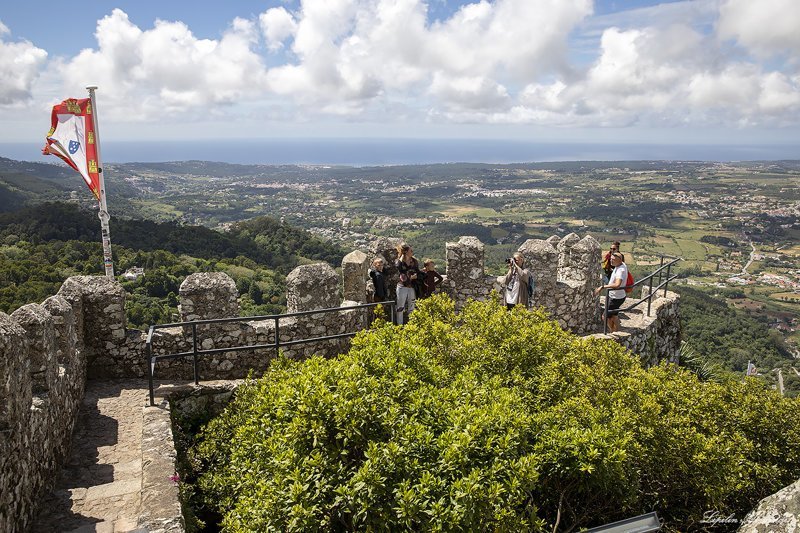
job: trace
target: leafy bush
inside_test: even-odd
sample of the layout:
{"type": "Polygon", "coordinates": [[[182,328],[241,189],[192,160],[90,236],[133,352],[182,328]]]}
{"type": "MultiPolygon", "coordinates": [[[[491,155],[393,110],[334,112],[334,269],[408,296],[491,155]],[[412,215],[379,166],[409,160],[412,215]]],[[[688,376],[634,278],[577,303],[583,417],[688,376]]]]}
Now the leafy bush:
{"type": "Polygon", "coordinates": [[[202,516],[221,516],[225,531],[374,530],[425,530],[570,531],[656,510],[672,528],[692,528],[708,509],[743,516],[759,499],[800,477],[800,404],[764,389],[756,381],[719,383],[698,381],[692,373],[671,365],[642,370],[637,359],[611,341],[581,339],[564,332],[542,312],[508,311],[498,302],[472,303],[458,316],[445,296],[421,301],[409,324],[401,328],[382,323],[355,338],[350,353],[329,361],[317,357],[302,362],[278,359],[264,377],[244,384],[224,413],[206,426],[188,456],[192,468],[182,478],[195,482],[191,491],[202,516]]]}

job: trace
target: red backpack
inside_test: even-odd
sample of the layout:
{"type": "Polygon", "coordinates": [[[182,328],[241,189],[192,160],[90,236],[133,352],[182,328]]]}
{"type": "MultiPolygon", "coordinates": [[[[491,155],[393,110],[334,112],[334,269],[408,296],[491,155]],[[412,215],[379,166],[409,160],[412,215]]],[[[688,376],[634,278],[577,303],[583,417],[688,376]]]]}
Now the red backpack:
{"type": "Polygon", "coordinates": [[[633,289],[634,279],[631,273],[629,272],[628,271],[627,279],[625,284],[626,288],[624,289],[627,295],[633,292],[633,289]]]}

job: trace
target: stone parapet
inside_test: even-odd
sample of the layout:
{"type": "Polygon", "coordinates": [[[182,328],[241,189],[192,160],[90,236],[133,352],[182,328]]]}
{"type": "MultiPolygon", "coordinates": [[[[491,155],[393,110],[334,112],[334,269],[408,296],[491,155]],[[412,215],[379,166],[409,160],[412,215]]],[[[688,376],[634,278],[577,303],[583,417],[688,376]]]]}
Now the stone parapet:
{"type": "MultiPolygon", "coordinates": [[[[599,302],[593,291],[600,281],[600,244],[591,236],[580,237],[573,233],[561,239],[555,236],[545,240],[530,239],[519,247],[518,252],[522,254],[534,283],[534,291],[530,307],[543,307],[567,330],[580,335],[596,332],[600,325],[599,302]]],[[[502,293],[503,276],[498,277],[485,274],[485,246],[475,237],[465,236],[454,242],[446,243],[446,269],[441,289],[453,299],[457,310],[462,309],[468,300],[486,300],[493,290],[502,293]]],[[[397,277],[393,262],[397,257],[393,247],[400,241],[381,238],[371,245],[370,252],[387,260],[385,273],[391,288],[395,286],[397,277]]],[[[354,295],[368,292],[370,288],[365,276],[359,271],[351,275],[343,271],[343,283],[354,295]]],[[[395,297],[392,289],[389,297],[395,297]]]]}
{"type": "Polygon", "coordinates": [[[32,382],[32,389],[34,394],[45,394],[54,388],[58,371],[56,359],[55,334],[52,315],[39,304],[27,304],[14,311],[11,316],[25,331],[29,358],[28,367],[32,382]]]}
{"type": "MultiPolygon", "coordinates": [[[[290,313],[329,308],[338,306],[341,300],[339,296],[338,277],[334,269],[324,262],[315,264],[298,266],[286,276],[287,292],[287,312],[290,313]]],[[[366,278],[361,281],[361,286],[365,288],[366,278]]]]}
{"type": "Polygon", "coordinates": [[[652,302],[650,316],[646,312],[646,303],[642,303],[637,309],[620,313],[622,331],[608,334],[593,334],[586,337],[606,338],[613,340],[639,356],[643,366],[648,367],[656,365],[665,360],[674,363],[679,363],[681,336],[679,313],[679,294],[669,291],[663,296],[663,292],[659,291],[662,296],[655,298],[652,302]]]}
{"type": "Polygon", "coordinates": [[[58,294],[71,303],[79,299],[81,311],[76,313],[79,330],[78,334],[84,346],[89,378],[115,375],[117,363],[109,350],[123,342],[126,336],[125,291],[119,283],[106,277],[96,276],[77,276],[66,279],[58,294]]]}
{"type": "Polygon", "coordinates": [[[345,256],[342,261],[342,291],[344,300],[353,301],[359,303],[367,303],[367,293],[366,282],[368,278],[368,270],[371,261],[365,252],[357,250],[345,256]]]}
{"type": "Polygon", "coordinates": [[[499,290],[500,286],[495,276],[487,275],[485,271],[485,252],[483,243],[477,237],[468,236],[460,238],[458,242],[446,242],[446,273],[440,289],[454,300],[457,310],[462,309],[468,300],[485,300],[493,290],[499,290]]]}
{"type": "Polygon", "coordinates": [[[66,455],[79,404],[82,397],[86,378],[84,354],[76,330],[76,315],[66,299],[52,296],[43,305],[31,304],[21,307],[10,316],[0,313],[0,444],[0,531],[25,531],[29,529],[39,496],[52,485],[59,467],[66,455]]]}

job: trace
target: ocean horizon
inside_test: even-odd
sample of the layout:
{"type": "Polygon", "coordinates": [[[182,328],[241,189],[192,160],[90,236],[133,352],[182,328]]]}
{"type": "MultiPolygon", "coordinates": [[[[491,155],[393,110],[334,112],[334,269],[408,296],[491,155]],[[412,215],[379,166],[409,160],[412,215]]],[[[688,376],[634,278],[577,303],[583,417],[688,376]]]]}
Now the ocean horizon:
{"type": "MultiPolygon", "coordinates": [[[[445,163],[488,163],[492,164],[573,161],[624,161],[647,160],[696,161],[762,161],[800,159],[800,144],[738,145],[698,144],[547,143],[509,140],[443,139],[302,139],[158,141],[103,142],[102,157],[105,163],[159,162],[199,160],[239,164],[259,164],[276,165],[299,164],[361,166],[407,165],[445,163]]],[[[41,154],[42,143],[0,143],[0,156],[22,161],[53,162],[55,158],[41,154]]]]}

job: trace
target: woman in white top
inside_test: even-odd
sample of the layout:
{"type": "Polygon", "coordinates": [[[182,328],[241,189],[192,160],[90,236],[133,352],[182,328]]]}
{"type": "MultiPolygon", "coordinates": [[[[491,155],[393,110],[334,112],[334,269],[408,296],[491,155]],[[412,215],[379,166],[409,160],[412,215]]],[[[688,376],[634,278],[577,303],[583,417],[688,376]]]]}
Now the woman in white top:
{"type": "Polygon", "coordinates": [[[611,255],[611,264],[613,268],[608,284],[600,286],[594,291],[597,296],[604,289],[609,289],[609,306],[605,313],[608,331],[613,333],[619,330],[619,309],[626,299],[626,293],[624,289],[628,276],[628,270],[627,266],[624,262],[624,256],[621,252],[616,252],[611,255]]]}

